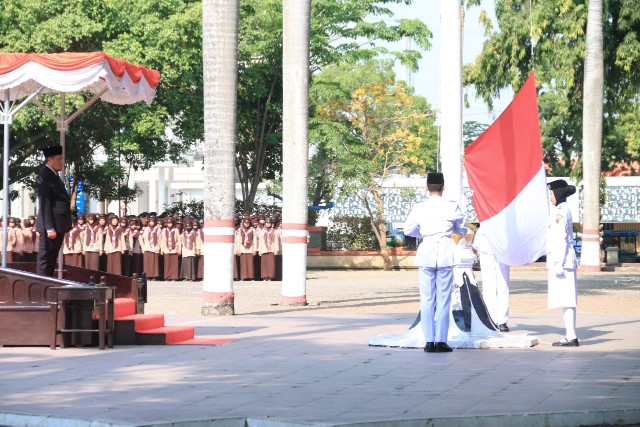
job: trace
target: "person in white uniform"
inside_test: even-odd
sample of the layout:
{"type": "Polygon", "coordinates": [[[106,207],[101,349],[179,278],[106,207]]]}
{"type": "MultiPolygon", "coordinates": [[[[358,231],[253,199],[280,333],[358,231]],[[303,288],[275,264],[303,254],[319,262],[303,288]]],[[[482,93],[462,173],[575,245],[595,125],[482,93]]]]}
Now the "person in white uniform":
{"type": "Polygon", "coordinates": [[[488,243],[482,225],[477,231],[474,237],[473,248],[477,250],[480,256],[480,263],[482,282],[482,292],[483,298],[492,319],[498,326],[500,332],[509,332],[509,328],[507,324],[509,313],[509,294],[510,266],[502,263],[496,259],[488,243]]]}
{"type": "Polygon", "coordinates": [[[453,233],[464,236],[468,233],[462,212],[456,202],[447,200],[442,197],[444,186],[444,177],[442,173],[428,173],[427,180],[428,199],[415,205],[409,215],[404,225],[403,231],[405,235],[423,239],[417,250],[416,263],[419,268],[419,277],[421,322],[426,344],[424,350],[428,352],[451,352],[452,348],[447,344],[452,286],[454,279],[453,273],[454,261],[454,242],[451,237],[453,233]]]}
{"type": "Polygon", "coordinates": [[[575,186],[569,185],[563,180],[557,180],[549,183],[549,191],[552,207],[547,235],[547,254],[548,284],[548,308],[562,308],[566,332],[563,340],[553,343],[552,346],[569,347],[578,347],[579,343],[576,332],[577,281],[576,274],[577,265],[575,251],[573,245],[573,226],[571,213],[565,199],[576,192],[575,186]]]}

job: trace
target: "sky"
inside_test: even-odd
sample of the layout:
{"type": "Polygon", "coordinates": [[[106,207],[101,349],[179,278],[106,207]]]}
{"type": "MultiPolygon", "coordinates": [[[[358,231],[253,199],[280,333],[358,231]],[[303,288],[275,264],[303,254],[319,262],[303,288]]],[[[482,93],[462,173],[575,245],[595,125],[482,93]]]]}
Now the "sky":
{"type": "MultiPolygon", "coordinates": [[[[419,64],[419,71],[412,74],[412,80],[417,94],[425,97],[432,107],[438,109],[440,104],[439,64],[440,50],[440,8],[441,0],[414,0],[412,5],[395,5],[390,8],[394,10],[394,19],[409,18],[416,18],[422,20],[433,34],[431,41],[432,46],[430,50],[422,53],[423,57],[419,64]]],[[[465,10],[463,58],[463,64],[472,63],[482,50],[483,43],[485,39],[484,30],[478,21],[481,10],[486,10],[491,18],[495,22],[494,0],[483,0],[481,6],[465,10]]],[[[475,100],[471,92],[469,97],[470,107],[463,110],[463,121],[477,121],[482,123],[491,124],[502,112],[508,105],[513,96],[513,92],[505,91],[499,100],[495,102],[493,114],[489,112],[488,108],[481,100],[475,100]]],[[[397,79],[407,80],[407,70],[400,65],[395,68],[397,79]]],[[[406,49],[406,41],[388,45],[390,49],[406,49]]]]}

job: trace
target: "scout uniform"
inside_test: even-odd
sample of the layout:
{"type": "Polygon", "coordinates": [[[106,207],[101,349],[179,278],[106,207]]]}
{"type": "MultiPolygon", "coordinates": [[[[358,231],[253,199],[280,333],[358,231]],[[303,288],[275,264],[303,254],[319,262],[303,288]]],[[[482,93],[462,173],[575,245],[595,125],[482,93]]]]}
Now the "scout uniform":
{"type": "Polygon", "coordinates": [[[37,248],[35,252],[33,247],[37,246],[35,242],[38,242],[35,227],[28,218],[23,221],[23,227],[21,231],[23,239],[23,260],[26,262],[35,262],[36,258],[37,248]]]}
{"type": "Polygon", "coordinates": [[[280,232],[272,227],[274,219],[270,217],[265,219],[265,227],[257,231],[258,247],[258,251],[260,255],[261,266],[260,270],[262,279],[268,281],[276,279],[276,269],[275,256],[280,254],[281,250],[281,245],[280,232]]]}
{"type": "Polygon", "coordinates": [[[240,280],[255,280],[254,256],[257,252],[257,241],[256,230],[252,226],[250,217],[246,213],[243,217],[241,226],[235,234],[234,243],[234,253],[240,257],[240,280]]]}
{"type": "Polygon", "coordinates": [[[179,280],[179,255],[181,251],[181,247],[180,234],[177,228],[174,227],[174,219],[170,217],[165,220],[166,228],[161,231],[160,236],[160,240],[161,252],[163,256],[164,266],[164,280],[170,281],[179,280]]]}
{"type": "Polygon", "coordinates": [[[106,267],[106,272],[118,275],[123,275],[122,264],[122,256],[126,250],[126,241],[123,230],[120,226],[120,222],[118,217],[114,215],[110,219],[110,224],[105,229],[104,252],[107,258],[106,267]]]}
{"type": "Polygon", "coordinates": [[[197,240],[198,230],[194,230],[192,224],[192,220],[188,219],[184,223],[185,228],[181,235],[181,245],[182,249],[181,253],[182,257],[181,261],[180,278],[183,279],[192,281],[196,280],[196,276],[197,266],[196,262],[197,246],[197,240]]]}
{"type": "Polygon", "coordinates": [[[151,215],[148,219],[148,225],[144,228],[139,240],[143,253],[143,270],[149,279],[159,279],[160,277],[159,261],[160,251],[160,228],[157,224],[157,218],[151,215]]]}
{"type": "Polygon", "coordinates": [[[101,229],[97,223],[97,218],[95,214],[89,214],[87,217],[87,223],[84,229],[81,233],[85,266],[85,268],[92,270],[99,270],[99,257],[103,251],[103,234],[101,229]]]}
{"type": "Polygon", "coordinates": [[[63,253],[65,265],[80,267],[84,267],[83,262],[83,258],[82,231],[82,227],[78,224],[76,219],[76,222],[71,230],[65,234],[63,245],[63,253]]]}

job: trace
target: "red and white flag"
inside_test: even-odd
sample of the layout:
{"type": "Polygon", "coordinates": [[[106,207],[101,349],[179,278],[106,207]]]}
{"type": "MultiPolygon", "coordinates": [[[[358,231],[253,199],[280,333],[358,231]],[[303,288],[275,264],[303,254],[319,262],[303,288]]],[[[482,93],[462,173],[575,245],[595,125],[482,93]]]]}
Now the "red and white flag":
{"type": "Polygon", "coordinates": [[[521,265],[535,261],[546,252],[546,230],[549,218],[549,202],[545,171],[543,162],[535,78],[533,72],[508,107],[494,123],[466,149],[464,163],[476,213],[487,238],[487,243],[499,262],[512,266],[521,265]]]}

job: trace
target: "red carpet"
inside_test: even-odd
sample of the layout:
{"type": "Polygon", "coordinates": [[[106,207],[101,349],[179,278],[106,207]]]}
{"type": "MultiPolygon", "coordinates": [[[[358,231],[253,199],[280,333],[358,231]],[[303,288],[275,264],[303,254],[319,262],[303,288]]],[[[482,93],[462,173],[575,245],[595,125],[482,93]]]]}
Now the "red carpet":
{"type": "Polygon", "coordinates": [[[232,338],[225,338],[208,336],[204,337],[195,337],[195,328],[191,326],[165,326],[164,314],[136,314],[136,303],[133,299],[123,298],[116,298],[114,302],[114,318],[116,323],[115,344],[134,345],[218,345],[237,340],[232,338]]]}

